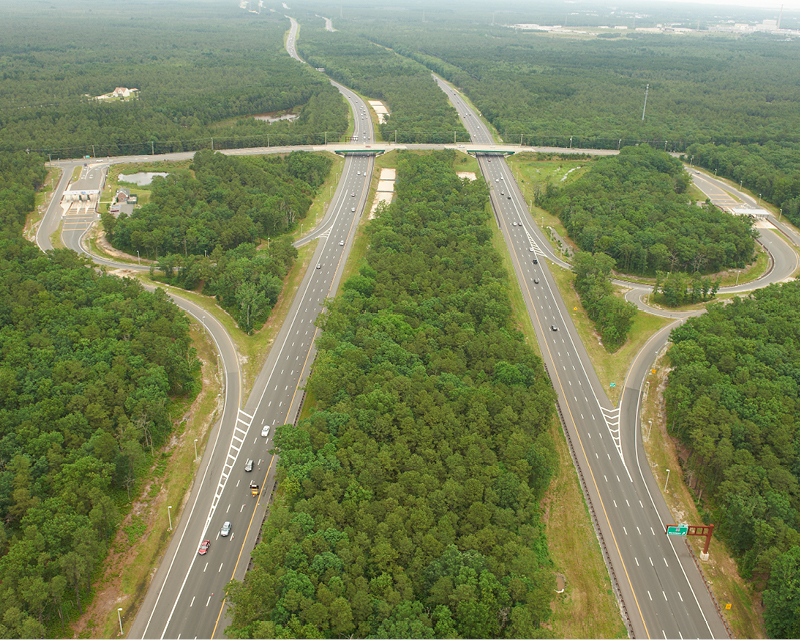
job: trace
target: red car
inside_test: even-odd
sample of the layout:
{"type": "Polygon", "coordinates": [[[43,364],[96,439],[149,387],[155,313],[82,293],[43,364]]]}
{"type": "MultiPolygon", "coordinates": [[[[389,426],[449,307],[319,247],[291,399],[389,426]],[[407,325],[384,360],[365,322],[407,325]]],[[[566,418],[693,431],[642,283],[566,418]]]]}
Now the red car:
{"type": "Polygon", "coordinates": [[[198,552],[200,556],[205,555],[210,547],[210,540],[204,540],[201,544],[198,552]]]}

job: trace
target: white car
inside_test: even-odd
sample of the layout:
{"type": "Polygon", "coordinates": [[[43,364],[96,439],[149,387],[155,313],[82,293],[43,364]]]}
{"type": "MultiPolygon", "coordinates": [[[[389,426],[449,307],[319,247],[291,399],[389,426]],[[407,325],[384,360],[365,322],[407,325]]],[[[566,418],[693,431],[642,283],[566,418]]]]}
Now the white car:
{"type": "Polygon", "coordinates": [[[344,240],[342,240],[339,242],[339,246],[344,246],[345,243],[344,240]]]}
{"type": "Polygon", "coordinates": [[[321,263],[319,263],[316,265],[316,269],[321,269],[321,265],[322,267],[321,263]]]}
{"type": "Polygon", "coordinates": [[[230,521],[225,521],[220,531],[220,535],[223,537],[227,537],[230,534],[232,526],[230,521]]]}
{"type": "Polygon", "coordinates": [[[264,425],[266,426],[262,427],[261,434],[262,437],[268,437],[270,432],[270,425],[264,425]]]}

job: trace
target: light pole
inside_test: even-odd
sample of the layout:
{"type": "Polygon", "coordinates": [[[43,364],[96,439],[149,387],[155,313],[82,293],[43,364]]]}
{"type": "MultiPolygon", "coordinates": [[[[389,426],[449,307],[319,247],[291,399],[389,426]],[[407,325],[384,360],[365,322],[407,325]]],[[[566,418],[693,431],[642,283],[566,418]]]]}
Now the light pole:
{"type": "Polygon", "coordinates": [[[171,514],[171,506],[168,506],[169,527],[169,531],[172,531],[171,514]]]}
{"type": "Polygon", "coordinates": [[[670,470],[668,469],[666,469],[667,473],[664,490],[665,494],[667,491],[667,486],[669,478],[670,470]]]}
{"type": "Polygon", "coordinates": [[[781,207],[779,214],[779,221],[780,221],[782,214],[782,209],[781,207]]]}
{"type": "Polygon", "coordinates": [[[759,194],[759,199],[758,203],[760,207],[760,202],[762,194],[760,192],[759,194]]]}
{"type": "Polygon", "coordinates": [[[195,461],[196,463],[198,458],[197,447],[197,439],[194,439],[195,457],[195,461]]]}
{"type": "Polygon", "coordinates": [[[204,321],[205,316],[203,314],[202,317],[201,321],[203,325],[204,329],[204,333],[206,331],[206,327],[204,321]]]}
{"type": "Polygon", "coordinates": [[[137,259],[139,266],[140,264],[140,257],[139,250],[137,250],[137,259]]]}
{"type": "Polygon", "coordinates": [[[121,618],[121,614],[122,608],[118,608],[118,617],[120,628],[120,634],[123,635],[124,633],[121,618]]]}
{"type": "Polygon", "coordinates": [[[736,286],[738,286],[739,277],[740,273],[740,270],[737,270],[737,275],[736,286]]]}
{"type": "Polygon", "coordinates": [[[649,442],[650,437],[650,433],[652,428],[652,420],[649,420],[649,426],[647,438],[649,442]]]}

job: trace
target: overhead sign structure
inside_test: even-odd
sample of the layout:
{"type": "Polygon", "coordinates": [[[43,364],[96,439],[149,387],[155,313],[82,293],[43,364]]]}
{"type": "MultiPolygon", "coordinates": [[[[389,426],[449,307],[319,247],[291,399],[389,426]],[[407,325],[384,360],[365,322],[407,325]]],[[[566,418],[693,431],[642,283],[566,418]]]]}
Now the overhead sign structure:
{"type": "Polygon", "coordinates": [[[707,560],[708,553],[710,542],[714,529],[714,525],[689,525],[684,524],[680,525],[666,525],[665,535],[690,536],[698,536],[706,538],[704,547],[701,556],[702,560],[707,560]]]}

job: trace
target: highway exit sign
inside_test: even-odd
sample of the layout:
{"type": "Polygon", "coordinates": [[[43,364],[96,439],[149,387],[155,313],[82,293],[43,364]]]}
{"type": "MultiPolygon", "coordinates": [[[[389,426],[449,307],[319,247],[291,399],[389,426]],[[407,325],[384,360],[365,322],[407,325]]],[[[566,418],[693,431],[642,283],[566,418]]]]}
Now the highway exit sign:
{"type": "Polygon", "coordinates": [[[666,535],[678,535],[683,536],[687,535],[688,529],[688,525],[671,525],[667,526],[666,535]]]}

